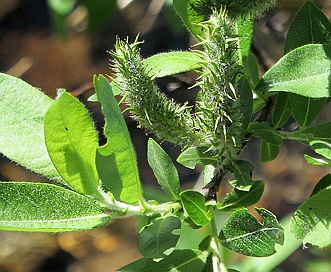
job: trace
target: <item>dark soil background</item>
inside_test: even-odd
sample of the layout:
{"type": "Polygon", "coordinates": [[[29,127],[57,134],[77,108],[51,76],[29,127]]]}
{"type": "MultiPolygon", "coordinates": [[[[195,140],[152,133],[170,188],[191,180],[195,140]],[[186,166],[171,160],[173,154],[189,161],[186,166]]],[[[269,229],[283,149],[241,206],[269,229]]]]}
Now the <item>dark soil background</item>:
{"type": "MultiPolygon", "coordinates": [[[[69,32],[67,38],[63,39],[54,32],[46,0],[0,0],[0,71],[19,77],[53,97],[57,88],[64,88],[80,98],[89,108],[98,129],[102,130],[103,120],[98,105],[87,103],[87,99],[94,91],[90,88],[93,74],[109,74],[108,62],[109,56],[107,51],[112,49],[116,36],[133,39],[140,32],[140,39],[146,41],[142,46],[142,55],[146,57],[159,52],[188,48],[194,41],[183,28],[179,20],[171,11],[171,6],[161,8],[165,0],[140,0],[130,1],[118,0],[119,7],[105,26],[92,31],[85,30],[86,12],[79,3],[67,20],[69,32]]],[[[108,227],[85,232],[58,234],[36,234],[9,232],[0,232],[0,272],[89,272],[114,271],[124,265],[140,257],[135,244],[138,223],[132,218],[115,221],[108,227]]],[[[291,142],[285,142],[276,161],[256,166],[255,178],[267,180],[265,194],[257,206],[268,208],[280,218],[293,211],[308,197],[318,180],[327,173],[329,169],[309,166],[303,158],[302,153],[309,152],[304,146],[291,142]]],[[[303,1],[288,0],[282,2],[275,8],[256,21],[252,50],[259,61],[261,74],[278,60],[282,55],[283,43],[289,23],[303,1]]],[[[324,261],[330,265],[330,251],[304,250],[299,249],[279,267],[277,271],[331,271],[327,270],[313,270],[306,264],[307,260],[324,261]]],[[[169,96],[179,101],[194,101],[196,92],[184,90],[195,81],[190,73],[176,77],[164,79],[159,82],[162,89],[169,96]]],[[[142,180],[146,188],[155,185],[155,181],[146,161],[146,136],[144,131],[136,129],[136,124],[127,118],[128,125],[138,154],[142,180]]],[[[2,180],[26,180],[37,181],[42,179],[5,159],[0,159],[0,176],[2,180]]],[[[199,175],[199,169],[193,171],[179,166],[181,179],[185,187],[193,187],[199,175]]],[[[254,162],[258,162],[258,142],[253,140],[246,150],[245,156],[254,162]]],[[[330,19],[331,15],[331,3],[327,0],[315,1],[330,19]]],[[[165,143],[164,148],[176,159],[179,150],[165,143]]],[[[327,108],[319,118],[329,119],[330,112],[327,108]]],[[[226,186],[220,190],[227,191],[226,186]]]]}

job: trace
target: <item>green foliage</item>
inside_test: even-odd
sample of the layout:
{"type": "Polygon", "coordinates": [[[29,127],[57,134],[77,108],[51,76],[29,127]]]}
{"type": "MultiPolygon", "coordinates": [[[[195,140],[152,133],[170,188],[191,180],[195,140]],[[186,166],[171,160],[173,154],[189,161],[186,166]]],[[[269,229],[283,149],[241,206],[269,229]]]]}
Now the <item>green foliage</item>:
{"type": "Polygon", "coordinates": [[[94,196],[98,193],[99,179],[95,163],[96,150],[98,146],[98,138],[91,119],[85,107],[75,98],[66,92],[62,92],[57,99],[49,108],[45,115],[44,124],[46,146],[50,157],[56,169],[65,182],[72,188],[79,193],[94,196]]]}
{"type": "Polygon", "coordinates": [[[97,167],[100,178],[104,186],[114,195],[116,199],[129,203],[133,203],[139,201],[141,198],[141,188],[137,164],[136,157],[126,124],[113,93],[112,88],[105,77],[101,76],[99,77],[94,77],[95,90],[99,101],[100,101],[106,120],[106,124],[104,128],[104,134],[107,139],[106,145],[98,148],[96,155],[97,167]]]}
{"type": "Polygon", "coordinates": [[[105,208],[101,207],[91,199],[87,197],[70,190],[49,184],[43,183],[19,182],[0,182],[0,230],[22,231],[35,232],[62,232],[80,230],[85,230],[108,225],[111,220],[111,216],[107,214],[105,208]]]}
{"type": "Polygon", "coordinates": [[[256,218],[249,213],[246,209],[240,209],[234,212],[220,232],[220,238],[222,245],[235,251],[249,256],[262,257],[268,256],[273,254],[276,252],[274,247],[276,243],[283,244],[284,240],[283,234],[283,230],[276,218],[272,213],[264,209],[256,209],[256,212],[261,216],[263,223],[259,223],[256,218]]]}
{"type": "Polygon", "coordinates": [[[170,158],[166,153],[154,140],[150,138],[148,142],[148,152],[147,156],[148,162],[154,173],[156,177],[158,182],[162,187],[167,195],[174,200],[179,200],[180,186],[179,178],[178,173],[175,167],[170,158]]]}
{"type": "MultiPolygon", "coordinates": [[[[315,120],[330,96],[331,52],[331,24],[325,16],[311,1],[307,1],[293,19],[285,43],[284,56],[259,79],[257,61],[250,51],[254,18],[275,5],[276,1],[174,0],[174,6],[186,26],[198,40],[199,50],[162,53],[143,60],[140,53],[138,37],[131,43],[117,39],[114,50],[110,52],[113,75],[110,82],[103,76],[94,76],[95,95],[88,100],[100,103],[105,119],[104,135],[108,142],[99,147],[97,132],[86,108],[75,98],[63,90],[59,91],[58,98],[54,101],[35,88],[20,80],[0,73],[0,152],[15,162],[52,180],[57,184],[21,182],[0,182],[0,230],[58,232],[92,229],[109,224],[112,218],[137,215],[145,217],[147,223],[139,232],[137,246],[143,257],[117,271],[236,271],[227,267],[222,246],[244,255],[259,257],[276,256],[264,260],[262,268],[269,271],[293,252],[299,243],[290,236],[287,222],[284,229],[271,212],[263,208],[254,208],[261,221],[248,212],[248,207],[256,204],[263,194],[265,181],[253,181],[254,164],[241,158],[241,152],[252,137],[261,139],[261,162],[267,162],[276,158],[283,140],[288,139],[299,141],[312,148],[316,156],[304,155],[308,162],[317,165],[331,166],[331,122],[319,123],[315,120]],[[162,198],[154,196],[147,202],[140,182],[136,156],[116,95],[122,95],[120,102],[127,104],[132,117],[149,133],[154,134],[157,140],[148,139],[147,161],[169,202],[159,203],[162,198]],[[199,74],[195,87],[199,90],[194,107],[180,104],[161,93],[154,79],[192,70],[199,74]],[[182,148],[176,161],[192,170],[199,164],[204,170],[201,193],[196,190],[181,190],[180,178],[172,160],[156,141],[167,141],[182,148]],[[233,188],[222,200],[217,193],[221,182],[228,182],[233,188]],[[298,127],[293,131],[286,130],[286,125],[292,116],[298,127]],[[183,247],[183,239],[195,241],[196,246],[183,247]],[[281,247],[284,242],[284,232],[286,249],[281,247]]],[[[323,247],[331,246],[331,232],[329,207],[331,176],[327,175],[320,181],[307,201],[301,205],[291,218],[290,230],[303,242],[323,247]]],[[[84,1],[90,11],[91,27],[101,24],[110,13],[115,1],[110,1],[104,6],[100,2],[84,1]],[[97,21],[94,14],[101,14],[97,21]]],[[[73,8],[73,1],[49,1],[50,7],[63,17],[73,8]]],[[[248,271],[254,271],[254,265],[248,266],[248,271]]]]}

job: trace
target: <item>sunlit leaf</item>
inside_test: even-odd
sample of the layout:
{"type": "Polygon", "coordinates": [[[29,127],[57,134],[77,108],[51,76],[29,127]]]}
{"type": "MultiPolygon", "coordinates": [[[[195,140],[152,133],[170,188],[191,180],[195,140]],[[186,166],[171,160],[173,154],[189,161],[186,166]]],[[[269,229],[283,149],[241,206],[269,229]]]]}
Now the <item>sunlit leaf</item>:
{"type": "Polygon", "coordinates": [[[11,160],[32,171],[47,177],[58,182],[64,182],[56,170],[47,152],[44,136],[44,115],[53,102],[53,100],[40,91],[20,79],[1,73],[0,74],[0,125],[1,129],[0,134],[0,152],[11,160]]]}
{"type": "Polygon", "coordinates": [[[96,162],[99,175],[102,182],[106,187],[117,199],[128,203],[132,203],[136,202],[142,198],[141,187],[135,153],[127,127],[124,118],[115,98],[110,84],[105,77],[100,76],[98,77],[94,77],[94,83],[98,99],[101,103],[103,112],[105,116],[106,122],[104,129],[104,134],[107,138],[107,143],[98,149],[96,162]]]}
{"type": "Polygon", "coordinates": [[[147,71],[150,76],[154,77],[159,78],[176,74],[181,73],[200,68],[200,64],[202,60],[197,54],[193,52],[183,51],[171,51],[173,52],[162,53],[154,55],[144,60],[143,63],[146,67],[147,71]]]}
{"type": "Polygon", "coordinates": [[[177,159],[178,162],[188,168],[193,169],[194,169],[197,164],[200,164],[217,166],[218,162],[218,159],[214,157],[212,153],[208,151],[208,147],[200,146],[198,147],[192,147],[188,149],[181,153],[177,159]]]}
{"type": "Polygon", "coordinates": [[[272,94],[279,92],[293,93],[308,97],[317,98],[330,97],[330,89],[331,81],[330,77],[331,69],[331,45],[325,44],[308,44],[291,51],[282,58],[272,67],[267,71],[258,84],[256,88],[256,92],[266,92],[272,94]]]}
{"type": "Polygon", "coordinates": [[[38,232],[61,232],[83,230],[90,229],[107,225],[111,221],[111,217],[105,213],[105,209],[101,207],[94,201],[87,197],[61,187],[45,183],[19,182],[0,182],[0,230],[38,232]]]}
{"type": "Polygon", "coordinates": [[[203,195],[196,191],[192,191],[189,190],[181,192],[180,196],[183,207],[184,210],[192,221],[198,226],[203,226],[209,224],[211,217],[206,207],[203,195]]]}
{"type": "Polygon", "coordinates": [[[298,239],[302,240],[304,244],[309,243],[323,248],[331,245],[331,212],[329,208],[331,204],[331,197],[330,176],[326,176],[321,180],[322,184],[317,186],[317,188],[310,198],[301,205],[294,214],[291,220],[290,226],[291,230],[295,235],[298,239]]]}

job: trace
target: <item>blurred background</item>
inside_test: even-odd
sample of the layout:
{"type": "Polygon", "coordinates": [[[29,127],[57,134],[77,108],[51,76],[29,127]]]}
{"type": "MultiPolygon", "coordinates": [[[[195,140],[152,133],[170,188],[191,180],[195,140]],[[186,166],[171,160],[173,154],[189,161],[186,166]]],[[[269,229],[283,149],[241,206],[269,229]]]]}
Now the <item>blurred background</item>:
{"type": "MultiPolygon", "coordinates": [[[[94,74],[110,74],[108,51],[113,49],[116,36],[133,40],[139,32],[140,39],[145,41],[141,46],[141,54],[145,57],[164,51],[186,49],[195,43],[194,39],[188,34],[172,7],[172,0],[48,0],[0,0],[0,71],[21,78],[54,98],[57,88],[64,88],[84,102],[89,109],[97,128],[101,131],[104,124],[99,105],[86,102],[87,98],[93,94],[92,78],[94,74]]],[[[139,258],[139,253],[136,248],[136,237],[139,226],[139,220],[129,218],[114,221],[110,226],[92,231],[60,234],[38,234],[7,232],[0,232],[0,272],[85,272],[114,271],[122,266],[139,258]]],[[[256,179],[263,179],[267,180],[265,194],[256,206],[268,208],[280,218],[294,211],[309,195],[320,178],[331,171],[326,168],[309,166],[301,155],[308,150],[304,146],[291,142],[286,142],[282,147],[279,155],[274,161],[257,166],[254,174],[256,179]]],[[[252,51],[259,60],[261,75],[282,56],[284,39],[291,20],[304,1],[292,0],[280,1],[279,6],[264,14],[255,23],[252,51]]],[[[322,251],[312,247],[304,250],[300,248],[274,271],[309,272],[331,271],[331,251],[327,249],[322,251]]],[[[141,179],[147,195],[162,195],[147,164],[146,155],[146,147],[147,137],[144,131],[136,129],[136,124],[126,116],[131,135],[138,155],[141,179]]],[[[157,81],[161,90],[178,101],[195,101],[196,90],[187,90],[187,86],[194,84],[194,75],[189,73],[157,81]]],[[[39,181],[43,179],[12,163],[5,158],[0,158],[0,180],[24,180],[39,181]]],[[[201,169],[191,170],[178,166],[184,189],[193,187],[201,169]]],[[[246,149],[245,156],[254,162],[258,162],[258,140],[253,140],[246,149]]],[[[315,2],[330,19],[331,15],[331,4],[329,0],[320,0],[315,2]]],[[[178,148],[166,144],[162,145],[175,160],[179,152],[178,148]]],[[[233,262],[241,262],[243,257],[234,253],[231,258],[233,262]]],[[[326,110],[317,118],[327,120],[329,113],[327,104],[326,110]]],[[[182,241],[185,248],[197,242],[190,236],[191,241],[182,241]]],[[[221,189],[221,196],[229,189],[225,184],[221,189]]],[[[104,141],[100,134],[100,144],[104,141]]]]}

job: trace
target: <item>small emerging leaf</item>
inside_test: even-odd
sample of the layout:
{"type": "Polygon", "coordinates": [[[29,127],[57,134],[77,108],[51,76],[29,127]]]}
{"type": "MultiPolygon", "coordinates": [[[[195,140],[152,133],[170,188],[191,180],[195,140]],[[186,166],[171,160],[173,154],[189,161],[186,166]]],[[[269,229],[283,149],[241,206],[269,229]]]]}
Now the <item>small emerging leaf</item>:
{"type": "Polygon", "coordinates": [[[167,195],[171,197],[174,201],[179,200],[180,186],[178,173],[173,163],[170,158],[166,153],[151,137],[148,141],[148,162],[151,167],[158,182],[162,187],[167,195]]]}
{"type": "Polygon", "coordinates": [[[141,254],[145,257],[150,258],[159,258],[167,256],[164,253],[164,252],[176,246],[179,236],[173,234],[173,231],[181,228],[181,222],[179,218],[174,216],[169,216],[165,217],[156,219],[153,223],[144,227],[140,232],[138,238],[138,249],[141,254]]]}
{"type": "Polygon", "coordinates": [[[256,218],[249,213],[246,209],[237,210],[228,220],[224,227],[223,227],[219,236],[222,245],[234,251],[248,256],[263,257],[269,256],[275,253],[275,244],[283,244],[284,240],[283,230],[276,218],[272,213],[264,209],[255,209],[262,218],[263,223],[259,223],[256,218]]]}
{"type": "Polygon", "coordinates": [[[96,202],[89,198],[67,189],[47,183],[17,182],[0,182],[0,230],[38,232],[61,232],[83,230],[104,226],[110,223],[111,217],[105,213],[104,208],[100,207],[96,202]]]}
{"type": "Polygon", "coordinates": [[[203,195],[196,191],[188,191],[190,190],[181,192],[180,196],[183,207],[184,210],[192,221],[198,226],[203,226],[209,224],[211,218],[206,206],[205,203],[203,195]]]}

